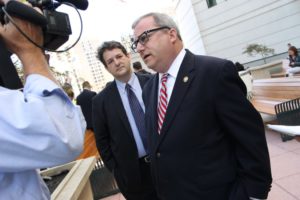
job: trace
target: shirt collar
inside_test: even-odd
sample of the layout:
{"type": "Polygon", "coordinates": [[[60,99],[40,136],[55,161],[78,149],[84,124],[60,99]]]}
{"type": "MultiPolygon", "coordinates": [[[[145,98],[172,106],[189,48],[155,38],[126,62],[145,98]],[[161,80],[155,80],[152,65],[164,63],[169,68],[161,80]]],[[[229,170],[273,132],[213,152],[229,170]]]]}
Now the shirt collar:
{"type": "MultiPolygon", "coordinates": [[[[128,82],[128,83],[131,87],[134,91],[135,89],[135,85],[137,78],[135,74],[136,73],[132,73],[131,77],[128,82]]],[[[126,91],[125,87],[127,83],[125,83],[116,79],[115,79],[117,86],[122,92],[126,93],[126,91]]]]}
{"type": "MultiPolygon", "coordinates": [[[[170,67],[168,71],[167,72],[169,75],[170,76],[176,79],[181,65],[183,60],[186,53],[185,49],[183,47],[182,49],[173,62],[170,67]]],[[[161,79],[162,74],[159,74],[159,75],[161,79]]]]}

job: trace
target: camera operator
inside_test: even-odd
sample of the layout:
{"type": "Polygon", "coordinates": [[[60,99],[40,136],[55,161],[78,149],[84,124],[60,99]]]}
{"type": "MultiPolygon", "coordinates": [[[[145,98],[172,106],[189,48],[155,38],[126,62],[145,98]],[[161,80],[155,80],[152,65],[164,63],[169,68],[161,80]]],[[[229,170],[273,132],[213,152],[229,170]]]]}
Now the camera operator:
{"type": "MultiPolygon", "coordinates": [[[[66,95],[57,84],[49,69],[46,59],[42,50],[36,47],[20,34],[18,30],[10,22],[4,25],[0,25],[0,36],[9,50],[17,55],[22,62],[26,79],[23,93],[19,91],[0,87],[0,199],[6,199],[13,200],[17,199],[28,200],[39,200],[50,199],[50,195],[48,189],[38,173],[37,169],[50,167],[62,164],[73,160],[79,155],[82,150],[85,126],[86,126],[83,116],[79,107],[74,106],[66,95]]],[[[19,27],[38,44],[43,44],[43,36],[41,28],[36,26],[29,22],[17,18],[13,18],[19,27]]]]}

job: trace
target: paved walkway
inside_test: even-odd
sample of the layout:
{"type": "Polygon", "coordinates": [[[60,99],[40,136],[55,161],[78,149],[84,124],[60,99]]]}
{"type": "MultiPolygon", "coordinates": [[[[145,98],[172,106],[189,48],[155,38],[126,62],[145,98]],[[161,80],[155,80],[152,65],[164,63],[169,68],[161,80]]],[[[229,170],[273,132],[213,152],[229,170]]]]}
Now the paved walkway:
{"type": "MultiPolygon", "coordinates": [[[[300,143],[294,140],[282,142],[279,134],[273,131],[267,130],[266,134],[269,150],[271,161],[271,165],[273,178],[273,182],[272,187],[268,200],[300,200],[300,143]]],[[[117,194],[103,199],[101,200],[126,200],[121,194],[117,194]]]]}
{"type": "Polygon", "coordinates": [[[300,200],[300,143],[295,140],[284,142],[281,141],[280,135],[276,132],[271,131],[267,131],[266,133],[269,150],[270,155],[271,159],[271,164],[273,180],[272,188],[268,200],[300,200]]]}

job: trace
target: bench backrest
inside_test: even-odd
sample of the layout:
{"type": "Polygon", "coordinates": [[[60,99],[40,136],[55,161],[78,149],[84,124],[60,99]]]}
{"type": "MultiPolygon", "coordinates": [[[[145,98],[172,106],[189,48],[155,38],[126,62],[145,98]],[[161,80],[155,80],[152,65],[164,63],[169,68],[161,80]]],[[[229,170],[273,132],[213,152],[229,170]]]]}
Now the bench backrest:
{"type": "Polygon", "coordinates": [[[300,97],[300,78],[288,77],[286,78],[280,78],[264,79],[254,80],[253,83],[253,87],[252,94],[253,92],[253,97],[258,99],[263,98],[268,98],[281,101],[282,100],[289,100],[293,99],[298,98],[300,97]]]}

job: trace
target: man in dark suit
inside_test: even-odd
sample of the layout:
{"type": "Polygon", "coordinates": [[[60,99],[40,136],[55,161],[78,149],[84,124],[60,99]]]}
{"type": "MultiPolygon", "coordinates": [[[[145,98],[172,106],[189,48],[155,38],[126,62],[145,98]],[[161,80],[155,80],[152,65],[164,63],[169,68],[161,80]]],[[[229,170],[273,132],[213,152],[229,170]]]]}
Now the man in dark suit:
{"type": "Polygon", "coordinates": [[[82,110],[84,116],[87,123],[87,129],[93,130],[92,121],[92,99],[96,94],[96,92],[92,91],[91,90],[91,86],[89,82],[88,81],[84,81],[82,85],[83,91],[77,96],[76,100],[76,104],[80,106],[82,110]]]}
{"type": "Polygon", "coordinates": [[[156,76],[149,81],[145,87],[143,93],[146,109],[146,126],[150,139],[150,151],[151,169],[155,186],[160,199],[165,200],[183,199],[192,200],[235,200],[266,199],[269,191],[272,179],[271,174],[269,157],[262,120],[259,114],[246,98],[246,88],[239,76],[232,62],[217,58],[205,56],[198,56],[184,49],[179,31],[175,23],[169,16],[158,13],[150,13],[138,19],[133,25],[135,39],[132,45],[133,50],[139,53],[147,66],[157,72],[156,76]]]}
{"type": "Polygon", "coordinates": [[[102,44],[98,49],[98,58],[103,63],[106,68],[114,77],[115,81],[110,84],[93,99],[93,122],[97,148],[106,166],[114,175],[120,190],[127,200],[155,200],[157,199],[154,187],[151,179],[148,152],[148,142],[146,136],[144,113],[145,108],[142,98],[142,89],[149,78],[149,76],[133,74],[130,64],[130,57],[125,48],[119,42],[109,41],[102,44]]]}
{"type": "Polygon", "coordinates": [[[142,64],[138,61],[137,61],[133,63],[133,68],[135,72],[135,73],[142,74],[152,74],[150,73],[144,69],[142,68],[142,64]]]}

